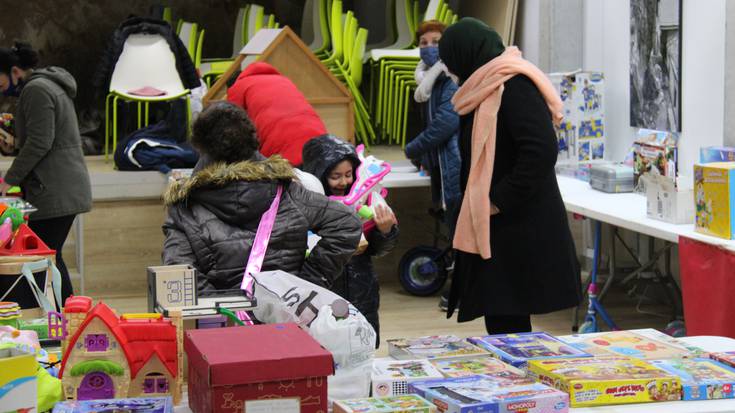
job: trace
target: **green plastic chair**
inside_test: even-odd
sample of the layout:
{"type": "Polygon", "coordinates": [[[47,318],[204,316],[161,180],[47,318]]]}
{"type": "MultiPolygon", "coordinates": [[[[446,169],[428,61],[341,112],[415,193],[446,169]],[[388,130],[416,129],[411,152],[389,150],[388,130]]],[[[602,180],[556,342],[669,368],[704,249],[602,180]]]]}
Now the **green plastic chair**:
{"type": "Polygon", "coordinates": [[[188,22],[180,20],[178,35],[184,45],[189,53],[190,57],[193,61],[195,60],[197,44],[198,40],[198,24],[196,23],[188,22]]]}
{"type": "Polygon", "coordinates": [[[331,52],[327,58],[321,60],[328,67],[329,67],[342,59],[343,55],[343,35],[344,37],[342,19],[342,0],[333,0],[332,5],[330,22],[331,52]]]}
{"type": "Polygon", "coordinates": [[[203,28],[199,33],[196,47],[195,51],[195,55],[194,62],[195,68],[199,69],[201,67],[202,57],[202,51],[204,39],[205,31],[203,28]]]}
{"type": "Polygon", "coordinates": [[[162,15],[162,19],[171,25],[173,21],[172,14],[172,8],[170,7],[164,7],[162,15]]]}

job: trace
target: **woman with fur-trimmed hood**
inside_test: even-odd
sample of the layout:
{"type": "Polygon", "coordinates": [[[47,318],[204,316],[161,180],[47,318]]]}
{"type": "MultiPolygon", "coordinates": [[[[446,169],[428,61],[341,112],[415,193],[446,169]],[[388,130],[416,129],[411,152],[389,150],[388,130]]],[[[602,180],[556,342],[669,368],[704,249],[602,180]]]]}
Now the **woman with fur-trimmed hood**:
{"type": "Polygon", "coordinates": [[[164,265],[191,264],[200,272],[198,291],[203,291],[239,288],[261,217],[270,208],[279,184],[283,185],[283,192],[263,264],[263,271],[279,269],[299,276],[308,281],[329,288],[357,248],[361,233],[361,222],[347,207],[324,196],[307,190],[296,180],[294,171],[287,161],[277,155],[267,159],[257,152],[258,142],[253,124],[243,110],[231,103],[217,101],[200,114],[193,126],[192,143],[203,154],[191,178],[173,183],[164,195],[169,214],[163,226],[165,236],[163,258],[164,265]],[[306,259],[307,235],[309,230],[322,237],[306,259]]]}

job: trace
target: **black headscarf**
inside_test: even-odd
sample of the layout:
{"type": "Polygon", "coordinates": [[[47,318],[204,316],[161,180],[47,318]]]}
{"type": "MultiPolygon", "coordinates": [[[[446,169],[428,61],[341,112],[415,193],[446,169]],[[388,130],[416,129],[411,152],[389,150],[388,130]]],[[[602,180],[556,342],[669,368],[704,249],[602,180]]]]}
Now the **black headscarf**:
{"type": "Polygon", "coordinates": [[[439,49],[440,57],[450,72],[458,76],[460,84],[467,80],[477,69],[504,52],[505,47],[499,34],[482,21],[472,18],[463,18],[445,30],[439,42],[439,49]]]}

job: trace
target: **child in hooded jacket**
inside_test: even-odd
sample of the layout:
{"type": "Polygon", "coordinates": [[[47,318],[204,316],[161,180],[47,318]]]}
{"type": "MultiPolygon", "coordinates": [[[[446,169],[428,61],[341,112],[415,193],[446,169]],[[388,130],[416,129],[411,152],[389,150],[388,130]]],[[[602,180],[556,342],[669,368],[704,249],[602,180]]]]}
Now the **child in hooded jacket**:
{"type": "MultiPolygon", "coordinates": [[[[357,252],[345,266],[341,276],[335,280],[332,290],[353,304],[366,318],[374,328],[377,336],[376,348],[379,344],[379,285],[377,276],[372,263],[372,257],[384,256],[395,248],[399,232],[396,217],[390,209],[379,204],[374,210],[376,227],[365,235],[368,243],[367,248],[362,252],[357,252]]],[[[338,137],[331,135],[323,135],[309,141],[303,146],[303,170],[314,175],[322,182],[326,195],[342,196],[348,193],[355,179],[354,174],[360,162],[354,147],[338,137]]]]}

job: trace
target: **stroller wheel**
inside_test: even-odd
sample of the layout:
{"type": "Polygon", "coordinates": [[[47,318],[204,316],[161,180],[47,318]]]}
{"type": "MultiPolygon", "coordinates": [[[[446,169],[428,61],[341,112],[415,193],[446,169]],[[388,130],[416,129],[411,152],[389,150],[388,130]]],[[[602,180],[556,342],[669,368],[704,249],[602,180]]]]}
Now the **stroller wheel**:
{"type": "Polygon", "coordinates": [[[446,281],[447,277],[447,271],[443,261],[439,259],[443,251],[434,247],[424,246],[418,246],[406,252],[401,259],[399,266],[399,280],[403,288],[411,294],[419,296],[428,296],[433,294],[440,290],[446,281]]]}

